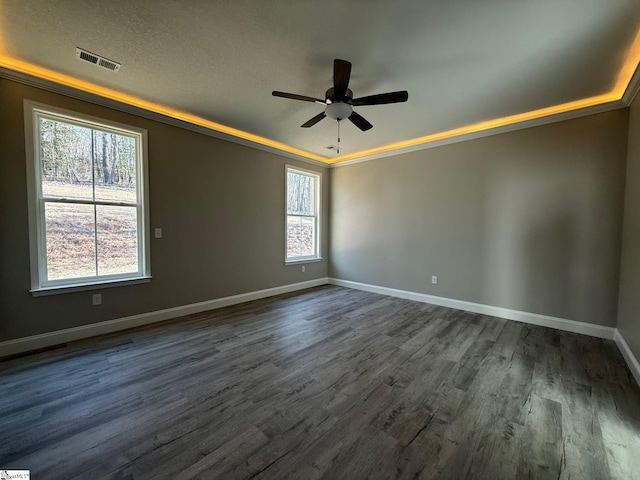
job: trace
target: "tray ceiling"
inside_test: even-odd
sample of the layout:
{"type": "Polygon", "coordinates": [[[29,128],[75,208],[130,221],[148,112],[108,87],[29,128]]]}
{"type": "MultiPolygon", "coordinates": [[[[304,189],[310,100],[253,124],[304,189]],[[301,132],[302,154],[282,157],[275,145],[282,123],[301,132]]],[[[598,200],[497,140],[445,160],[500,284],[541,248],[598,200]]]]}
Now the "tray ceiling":
{"type": "Polygon", "coordinates": [[[636,0],[599,0],[475,1],[471,0],[427,1],[262,1],[163,1],[107,2],[92,0],[0,0],[0,66],[93,92],[304,157],[330,162],[355,158],[527,120],[620,101],[640,60],[640,3],[636,0]],[[272,89],[323,98],[325,90],[331,86],[334,57],[353,62],[350,86],[356,97],[397,90],[409,90],[407,103],[354,108],[375,126],[364,133],[348,122],[341,123],[342,156],[325,148],[336,143],[337,123],[327,119],[306,130],[299,126],[323,110],[321,105],[272,97],[272,89]],[[117,73],[77,59],[77,46],[121,65],[117,73]]]}

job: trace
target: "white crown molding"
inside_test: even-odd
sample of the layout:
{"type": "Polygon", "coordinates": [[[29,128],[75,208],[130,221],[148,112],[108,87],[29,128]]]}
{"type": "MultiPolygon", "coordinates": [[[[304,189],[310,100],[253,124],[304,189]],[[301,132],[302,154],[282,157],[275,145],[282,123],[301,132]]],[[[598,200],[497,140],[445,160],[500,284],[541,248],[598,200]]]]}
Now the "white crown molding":
{"type": "Polygon", "coordinates": [[[617,328],[615,331],[615,337],[614,339],[626,362],[638,385],[640,385],[640,364],[636,358],[628,345],[622,336],[622,335],[617,328]]]}
{"type": "Polygon", "coordinates": [[[83,91],[51,81],[8,69],[0,66],[0,77],[67,96],[160,122],[238,144],[326,168],[335,168],[412,152],[486,137],[558,122],[609,111],[628,107],[640,88],[640,68],[637,69],[621,100],[570,111],[462,135],[361,157],[351,160],[328,163],[311,159],[289,152],[190,123],[121,102],[83,91]]]}
{"type": "Polygon", "coordinates": [[[179,317],[273,296],[328,284],[328,278],[324,277],[313,280],[220,298],[207,301],[130,316],[47,333],[0,342],[0,358],[62,344],[73,341],[128,329],[179,317]]]}
{"type": "Polygon", "coordinates": [[[390,152],[385,152],[362,157],[337,163],[331,164],[331,168],[335,168],[397,155],[433,148],[506,133],[569,120],[629,107],[623,100],[616,101],[561,113],[485,130],[435,141],[424,143],[394,150],[390,152]]]}
{"type": "Polygon", "coordinates": [[[109,108],[180,128],[263,151],[315,165],[327,168],[327,163],[311,159],[289,152],[241,138],[211,129],[180,120],[175,118],[121,102],[54,82],[11,70],[0,66],[0,77],[20,83],[109,108]]]}
{"type": "Polygon", "coordinates": [[[636,69],[623,95],[622,100],[629,107],[633,101],[640,90],[640,64],[636,69]]]}
{"type": "Polygon", "coordinates": [[[329,283],[335,285],[421,302],[482,314],[565,331],[601,338],[614,340],[615,328],[583,322],[493,306],[415,292],[333,278],[329,278],[329,283]]]}

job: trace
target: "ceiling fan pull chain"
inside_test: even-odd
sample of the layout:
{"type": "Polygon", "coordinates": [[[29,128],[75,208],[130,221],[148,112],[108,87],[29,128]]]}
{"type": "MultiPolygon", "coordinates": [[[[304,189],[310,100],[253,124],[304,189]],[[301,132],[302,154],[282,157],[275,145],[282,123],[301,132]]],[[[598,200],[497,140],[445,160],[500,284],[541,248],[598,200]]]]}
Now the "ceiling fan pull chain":
{"type": "Polygon", "coordinates": [[[337,154],[340,154],[340,120],[337,121],[338,127],[338,133],[337,144],[337,148],[336,150],[337,154]]]}

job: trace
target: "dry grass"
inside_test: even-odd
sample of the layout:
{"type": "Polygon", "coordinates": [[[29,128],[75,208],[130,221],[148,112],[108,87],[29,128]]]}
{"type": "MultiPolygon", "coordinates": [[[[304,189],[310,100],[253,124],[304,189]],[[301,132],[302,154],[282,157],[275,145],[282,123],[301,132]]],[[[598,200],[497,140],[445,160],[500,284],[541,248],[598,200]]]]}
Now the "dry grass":
{"type": "MultiPolygon", "coordinates": [[[[43,180],[43,192],[45,196],[61,198],[93,200],[93,188],[90,182],[75,183],[45,178],[43,180]]],[[[128,202],[136,202],[136,190],[135,185],[104,185],[96,184],[95,189],[96,199],[105,201],[128,202]]]]}
{"type": "Polygon", "coordinates": [[[314,254],[313,220],[302,221],[304,222],[296,221],[301,217],[288,217],[287,228],[287,257],[289,258],[299,256],[310,256],[314,254]]]}
{"type": "MultiPolygon", "coordinates": [[[[46,240],[48,272],[48,280],[134,272],[138,269],[137,246],[137,232],[136,209],[132,207],[116,206],[96,206],[88,205],[61,203],[47,203],[46,208],[46,240]],[[98,261],[96,270],[96,247],[98,261]],[[97,218],[97,238],[95,222],[97,218]]],[[[87,198],[85,191],[91,195],[91,186],[74,184],[68,185],[61,182],[46,182],[47,186],[45,190],[46,194],[66,198],[87,198]]],[[[110,200],[127,201],[131,194],[131,189],[105,187],[110,200]]]]}
{"type": "MultiPolygon", "coordinates": [[[[62,203],[48,203],[46,207],[47,252],[48,280],[96,276],[96,237],[94,219],[94,207],[89,205],[62,203]]],[[[98,229],[97,240],[98,274],[105,275],[134,272],[138,269],[136,209],[132,207],[110,206],[97,206],[96,212],[98,229]]],[[[287,257],[314,255],[313,221],[296,217],[289,217],[287,233],[287,257]]],[[[91,184],[72,183],[44,180],[43,189],[46,196],[71,199],[93,199],[93,190],[91,184]]],[[[135,201],[135,188],[129,187],[96,185],[96,198],[113,201],[128,202],[135,201]]]]}

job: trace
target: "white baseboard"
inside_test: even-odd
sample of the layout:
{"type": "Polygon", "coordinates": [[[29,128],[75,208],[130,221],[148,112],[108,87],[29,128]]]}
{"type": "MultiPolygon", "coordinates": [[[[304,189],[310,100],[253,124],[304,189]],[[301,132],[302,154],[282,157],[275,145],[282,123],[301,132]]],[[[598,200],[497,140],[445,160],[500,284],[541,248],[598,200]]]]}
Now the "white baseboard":
{"type": "Polygon", "coordinates": [[[115,332],[187,315],[277,295],[305,289],[326,284],[330,284],[442,306],[484,314],[596,337],[615,340],[636,380],[640,385],[640,365],[617,329],[565,319],[436,296],[332,278],[323,278],[261,290],[137,315],[21,338],[0,343],[0,358],[104,334],[115,332]]]}
{"type": "Polygon", "coordinates": [[[640,385],[640,364],[636,358],[628,345],[617,328],[615,331],[615,341],[625,360],[638,385],[640,385]]]}
{"type": "Polygon", "coordinates": [[[414,292],[332,278],[328,278],[330,284],[372,292],[446,307],[513,320],[536,325],[602,338],[613,340],[615,332],[614,328],[555,317],[520,311],[499,307],[436,296],[414,292]]]}
{"type": "Polygon", "coordinates": [[[36,350],[77,340],[145,325],[186,315],[193,314],[268,297],[327,284],[329,279],[324,277],[318,279],[261,290],[232,296],[224,297],[202,302],[145,313],[112,320],[21,338],[0,343],[0,358],[25,352],[36,350]]]}

